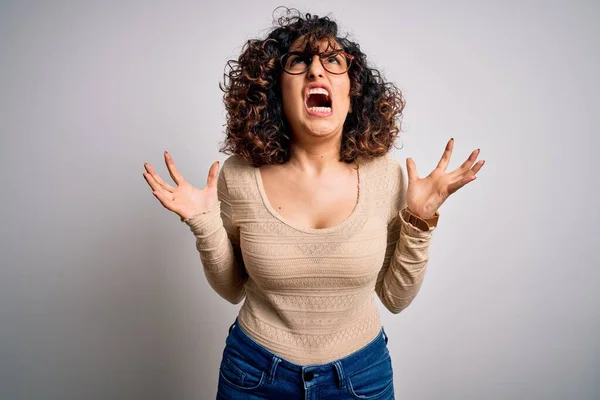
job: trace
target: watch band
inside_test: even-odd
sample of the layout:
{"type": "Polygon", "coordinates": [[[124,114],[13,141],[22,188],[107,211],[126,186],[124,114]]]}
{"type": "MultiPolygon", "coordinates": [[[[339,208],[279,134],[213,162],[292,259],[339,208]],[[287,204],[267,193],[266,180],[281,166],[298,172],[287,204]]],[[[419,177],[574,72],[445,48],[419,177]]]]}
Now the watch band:
{"type": "Polygon", "coordinates": [[[424,219],[419,217],[412,213],[408,207],[405,207],[402,211],[402,215],[405,221],[418,228],[423,231],[428,231],[436,227],[439,219],[439,214],[437,211],[432,218],[424,219]]]}

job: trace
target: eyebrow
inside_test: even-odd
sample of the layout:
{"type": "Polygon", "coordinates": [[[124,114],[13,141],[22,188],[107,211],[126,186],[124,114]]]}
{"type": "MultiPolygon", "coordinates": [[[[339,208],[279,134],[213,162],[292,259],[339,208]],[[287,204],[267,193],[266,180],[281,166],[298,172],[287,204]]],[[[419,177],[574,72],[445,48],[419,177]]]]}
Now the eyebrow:
{"type": "Polygon", "coordinates": [[[316,52],[304,51],[298,49],[296,50],[289,50],[290,53],[312,54],[325,54],[335,52],[342,52],[345,50],[343,49],[327,49],[321,52],[315,53],[316,52]]]}
{"type": "MultiPolygon", "coordinates": [[[[304,52],[306,51],[300,50],[301,48],[306,49],[308,46],[305,44],[297,47],[297,48],[293,50],[290,48],[289,47],[288,52],[304,52]]],[[[322,52],[326,52],[330,49],[333,49],[330,51],[344,51],[344,49],[342,48],[332,48],[331,44],[328,44],[325,51],[322,52]]],[[[335,43],[336,46],[339,46],[339,43],[335,43]]]]}

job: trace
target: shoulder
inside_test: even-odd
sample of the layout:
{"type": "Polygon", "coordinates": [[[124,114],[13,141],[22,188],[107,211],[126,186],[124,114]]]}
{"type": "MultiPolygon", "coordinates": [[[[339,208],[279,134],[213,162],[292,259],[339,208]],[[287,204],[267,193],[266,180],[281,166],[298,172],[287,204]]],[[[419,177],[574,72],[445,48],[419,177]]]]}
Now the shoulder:
{"type": "Polygon", "coordinates": [[[385,155],[375,158],[363,163],[362,166],[368,176],[369,180],[373,181],[375,186],[377,186],[385,190],[397,190],[404,182],[404,169],[400,163],[391,153],[386,153],[385,155]]]}
{"type": "Polygon", "coordinates": [[[397,160],[396,160],[395,156],[390,153],[387,153],[384,157],[386,161],[387,168],[389,173],[393,174],[396,173],[401,172],[403,169],[399,161],[397,160]]]}
{"type": "Polygon", "coordinates": [[[247,167],[251,167],[250,163],[240,156],[235,154],[233,155],[229,155],[223,162],[223,168],[238,168],[246,166],[247,167]]]}
{"type": "Polygon", "coordinates": [[[227,180],[234,180],[239,179],[245,175],[247,176],[253,172],[254,167],[247,161],[241,157],[237,155],[230,155],[223,161],[220,175],[227,180]]]}
{"type": "Polygon", "coordinates": [[[388,162],[388,166],[387,170],[389,183],[389,188],[391,196],[398,201],[403,195],[406,190],[407,183],[407,179],[405,175],[403,166],[393,155],[388,153],[387,156],[388,162]]]}
{"type": "Polygon", "coordinates": [[[248,161],[237,155],[231,155],[222,162],[219,174],[218,184],[220,188],[220,193],[229,195],[230,199],[247,198],[253,190],[255,183],[255,176],[254,167],[248,161]]]}
{"type": "Polygon", "coordinates": [[[365,174],[365,179],[364,181],[367,197],[380,215],[386,220],[388,225],[392,222],[397,215],[400,208],[404,202],[404,196],[406,188],[403,170],[401,165],[392,154],[388,153],[363,163],[365,174]]]}

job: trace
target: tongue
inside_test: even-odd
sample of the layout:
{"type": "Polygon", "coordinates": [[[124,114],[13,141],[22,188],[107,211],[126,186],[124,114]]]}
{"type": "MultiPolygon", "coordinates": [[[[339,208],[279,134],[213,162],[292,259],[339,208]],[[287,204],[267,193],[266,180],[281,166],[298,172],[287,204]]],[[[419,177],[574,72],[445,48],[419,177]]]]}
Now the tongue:
{"type": "Polygon", "coordinates": [[[309,108],[314,107],[330,107],[331,105],[329,100],[327,96],[320,94],[312,94],[314,95],[310,95],[307,101],[307,105],[309,108]]]}

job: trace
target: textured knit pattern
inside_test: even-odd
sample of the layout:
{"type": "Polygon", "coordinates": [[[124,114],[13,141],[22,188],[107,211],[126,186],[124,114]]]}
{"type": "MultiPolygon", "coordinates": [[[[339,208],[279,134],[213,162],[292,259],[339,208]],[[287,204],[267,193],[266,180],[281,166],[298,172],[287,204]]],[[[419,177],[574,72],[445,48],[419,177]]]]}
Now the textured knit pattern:
{"type": "Polygon", "coordinates": [[[342,358],[361,348],[377,336],[381,328],[380,316],[375,300],[375,293],[390,312],[399,313],[411,303],[421,287],[428,262],[428,250],[434,229],[425,232],[403,220],[401,210],[406,206],[405,197],[407,183],[401,165],[389,155],[359,163],[359,194],[357,203],[351,215],[338,225],[323,229],[295,226],[277,213],[266,198],[260,171],[238,156],[231,156],[224,162],[218,177],[218,201],[208,212],[184,221],[195,235],[197,247],[208,283],[219,295],[235,305],[244,300],[238,316],[241,327],[256,341],[272,352],[299,365],[323,364],[342,358]]]}

